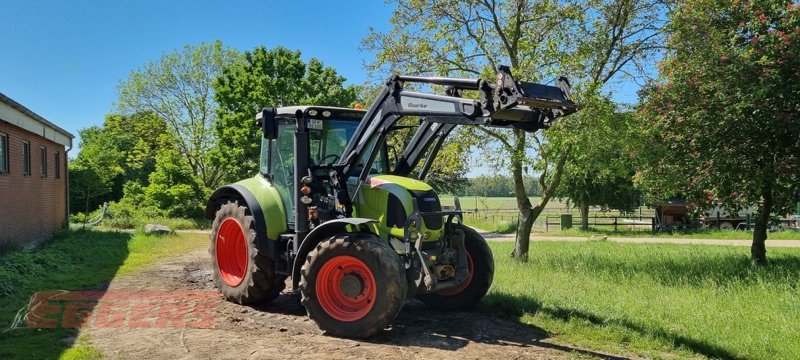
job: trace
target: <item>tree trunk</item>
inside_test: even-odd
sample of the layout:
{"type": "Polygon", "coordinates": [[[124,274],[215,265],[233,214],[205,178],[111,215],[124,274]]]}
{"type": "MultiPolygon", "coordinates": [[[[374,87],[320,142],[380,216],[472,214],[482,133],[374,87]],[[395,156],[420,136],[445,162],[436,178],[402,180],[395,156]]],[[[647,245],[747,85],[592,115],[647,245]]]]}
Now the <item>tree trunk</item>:
{"type": "Polygon", "coordinates": [[[772,208],[772,179],[768,179],[763,186],[762,190],[761,199],[758,205],[758,213],[755,220],[755,226],[753,236],[753,241],[751,247],[751,260],[753,265],[762,266],[767,264],[766,248],[765,243],[768,233],[769,219],[772,208]]]}
{"type": "Polygon", "coordinates": [[[523,161],[525,154],[525,145],[526,135],[523,130],[516,129],[514,132],[514,156],[512,157],[511,164],[512,175],[515,188],[515,195],[519,212],[518,226],[516,235],[515,248],[512,256],[519,261],[527,261],[529,248],[530,235],[535,218],[532,213],[532,206],[526,192],[523,175],[523,161]]]}
{"type": "Polygon", "coordinates": [[[516,153],[511,162],[512,174],[515,186],[515,194],[519,211],[519,219],[515,242],[515,249],[511,256],[520,261],[528,261],[528,256],[531,230],[533,225],[555,192],[556,188],[558,187],[569,150],[567,149],[561,154],[555,167],[553,176],[550,184],[544,187],[544,178],[547,174],[542,174],[541,184],[543,189],[542,198],[536,206],[532,207],[530,201],[525,192],[525,188],[523,178],[523,165],[522,160],[524,156],[525,142],[525,132],[522,130],[514,130],[515,140],[515,147],[516,153]]]}
{"type": "Polygon", "coordinates": [[[580,208],[581,222],[581,231],[589,231],[589,205],[588,198],[585,194],[580,200],[580,205],[579,203],[580,208]]]}

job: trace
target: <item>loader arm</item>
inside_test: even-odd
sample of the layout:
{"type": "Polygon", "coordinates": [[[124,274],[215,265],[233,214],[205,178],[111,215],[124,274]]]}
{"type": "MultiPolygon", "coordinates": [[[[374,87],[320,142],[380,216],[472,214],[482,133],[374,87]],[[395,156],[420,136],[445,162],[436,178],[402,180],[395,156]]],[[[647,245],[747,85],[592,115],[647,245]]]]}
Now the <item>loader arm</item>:
{"type": "MultiPolygon", "coordinates": [[[[515,82],[508,67],[502,66],[498,68],[497,80],[493,84],[480,79],[408,76],[396,75],[388,79],[385,86],[360,123],[345,149],[336,167],[339,184],[345,184],[347,179],[356,176],[357,188],[367,177],[381,145],[394,124],[404,116],[419,116],[423,121],[409,144],[404,151],[393,173],[399,175],[408,175],[428,152],[422,171],[423,177],[441,144],[456,125],[481,125],[518,128],[528,131],[535,131],[546,128],[560,117],[576,112],[578,108],[569,95],[570,83],[563,77],[556,80],[556,86],[515,82]],[[404,83],[416,83],[447,86],[447,95],[430,94],[405,90],[404,83]],[[479,99],[469,99],[458,96],[462,90],[472,90],[479,92],[479,99]],[[433,151],[426,151],[433,144],[433,151]]],[[[348,215],[356,193],[349,195],[344,205],[348,215]]],[[[340,186],[340,191],[346,192],[346,186],[340,186]]]]}

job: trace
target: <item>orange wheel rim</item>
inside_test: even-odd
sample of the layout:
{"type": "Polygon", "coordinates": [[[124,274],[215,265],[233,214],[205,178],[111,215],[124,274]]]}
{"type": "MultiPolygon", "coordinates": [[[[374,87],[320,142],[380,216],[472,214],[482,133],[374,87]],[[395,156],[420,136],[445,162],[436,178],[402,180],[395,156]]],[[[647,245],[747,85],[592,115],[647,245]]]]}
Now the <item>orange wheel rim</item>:
{"type": "Polygon", "coordinates": [[[352,322],[361,319],[368,314],[374,305],[377,293],[375,277],[367,265],[362,261],[354,257],[345,255],[335,257],[325,262],[318,272],[316,280],[316,293],[318,301],[325,312],[334,319],[345,322],[352,322]]]}
{"type": "Polygon", "coordinates": [[[468,274],[467,278],[463,280],[461,284],[456,287],[448,289],[438,291],[437,294],[445,296],[451,296],[458,295],[468,287],[473,279],[474,269],[473,261],[469,252],[465,249],[467,261],[468,274]]]}
{"type": "Polygon", "coordinates": [[[223,220],[217,232],[215,243],[215,250],[217,266],[222,279],[228,286],[235,287],[241,284],[245,276],[248,266],[248,249],[245,231],[239,221],[231,216],[223,220]]]}

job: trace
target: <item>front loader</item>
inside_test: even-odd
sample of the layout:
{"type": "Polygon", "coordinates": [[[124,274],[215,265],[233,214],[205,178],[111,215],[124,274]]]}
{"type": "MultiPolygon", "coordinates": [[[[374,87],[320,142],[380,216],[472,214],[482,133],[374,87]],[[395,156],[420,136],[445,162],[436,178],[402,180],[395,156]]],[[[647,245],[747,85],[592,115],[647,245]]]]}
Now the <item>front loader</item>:
{"type": "Polygon", "coordinates": [[[462,310],[471,308],[486,294],[492,282],[494,267],[493,256],[485,240],[474,230],[462,224],[462,212],[457,198],[453,210],[443,210],[437,193],[424,180],[446,137],[458,124],[517,128],[532,132],[549,127],[558,118],[578,111],[569,94],[569,83],[562,77],[552,86],[514,81],[507,67],[499,67],[496,82],[443,77],[392,76],[368,111],[318,106],[266,108],[255,116],[263,132],[260,170],[257,176],[218,188],[207,201],[206,216],[213,220],[210,249],[214,281],[227,300],[243,304],[264,303],[277,297],[290,277],[292,289],[299,291],[308,315],[329,335],[348,337],[368,337],[389,326],[408,298],[416,297],[434,310],[462,310]],[[388,135],[399,128],[398,121],[405,117],[419,117],[419,125],[402,152],[390,163],[386,145],[388,135]],[[403,86],[410,83],[445,86],[446,95],[409,91],[403,86]],[[477,92],[479,99],[461,98],[463,91],[477,92]]]}

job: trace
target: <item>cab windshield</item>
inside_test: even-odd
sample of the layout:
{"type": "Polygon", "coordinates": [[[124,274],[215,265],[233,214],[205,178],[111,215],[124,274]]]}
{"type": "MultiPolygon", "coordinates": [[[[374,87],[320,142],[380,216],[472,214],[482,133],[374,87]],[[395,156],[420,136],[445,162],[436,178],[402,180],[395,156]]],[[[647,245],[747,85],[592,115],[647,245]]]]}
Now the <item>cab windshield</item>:
{"type": "MultiPolygon", "coordinates": [[[[331,119],[310,119],[308,123],[309,141],[309,167],[312,168],[322,165],[338,163],[350,139],[354,134],[360,121],[355,120],[331,119]]],[[[280,193],[288,218],[292,219],[291,215],[294,207],[293,187],[295,155],[294,150],[294,135],[296,127],[296,120],[292,118],[279,119],[278,134],[277,139],[273,140],[271,169],[273,177],[272,181],[280,193]]],[[[260,166],[260,172],[265,175],[269,172],[269,140],[262,138],[260,166]]],[[[386,174],[387,153],[383,149],[372,165],[371,174],[386,174]]]]}

